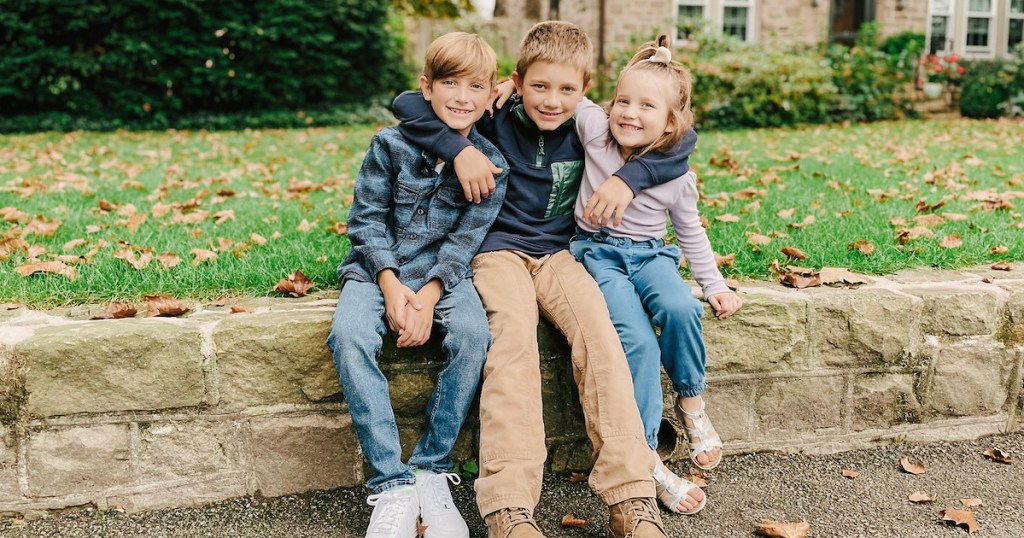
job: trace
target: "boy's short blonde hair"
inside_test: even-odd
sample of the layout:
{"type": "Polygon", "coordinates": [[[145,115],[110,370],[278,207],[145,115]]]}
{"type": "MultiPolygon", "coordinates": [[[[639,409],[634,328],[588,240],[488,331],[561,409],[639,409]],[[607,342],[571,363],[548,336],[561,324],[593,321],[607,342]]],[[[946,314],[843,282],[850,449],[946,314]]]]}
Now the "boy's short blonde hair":
{"type": "Polygon", "coordinates": [[[489,82],[492,87],[496,84],[497,74],[497,57],[495,51],[480,35],[463,32],[450,32],[435,39],[427,48],[422,74],[426,79],[428,84],[439,78],[466,76],[489,82]]]}
{"type": "Polygon", "coordinates": [[[516,70],[520,78],[524,78],[528,69],[533,63],[541,61],[557,64],[564,64],[578,69],[582,72],[584,86],[590,83],[593,58],[593,45],[586,33],[577,25],[563,21],[544,21],[533,26],[524,38],[520,46],[516,70]]]}

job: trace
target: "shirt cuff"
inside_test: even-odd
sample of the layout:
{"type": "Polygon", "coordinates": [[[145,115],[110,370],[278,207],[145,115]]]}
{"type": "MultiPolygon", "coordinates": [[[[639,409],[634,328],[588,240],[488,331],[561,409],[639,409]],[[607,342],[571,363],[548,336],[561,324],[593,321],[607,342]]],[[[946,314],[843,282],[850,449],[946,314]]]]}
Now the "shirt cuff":
{"type": "Polygon", "coordinates": [[[437,263],[427,274],[424,281],[427,282],[434,279],[440,280],[445,294],[450,292],[464,279],[465,271],[462,265],[451,263],[437,263]]]}
{"type": "Polygon", "coordinates": [[[376,281],[377,275],[382,271],[388,269],[392,269],[399,273],[399,264],[393,252],[389,250],[379,250],[364,258],[372,278],[376,281]]]}

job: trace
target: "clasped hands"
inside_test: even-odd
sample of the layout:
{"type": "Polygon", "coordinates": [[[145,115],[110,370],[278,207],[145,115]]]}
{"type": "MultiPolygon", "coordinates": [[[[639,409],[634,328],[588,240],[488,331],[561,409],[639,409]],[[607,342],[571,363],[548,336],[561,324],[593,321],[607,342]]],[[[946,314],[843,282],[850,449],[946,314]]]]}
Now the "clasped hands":
{"type": "Polygon", "coordinates": [[[398,334],[397,347],[401,348],[421,346],[427,342],[431,334],[433,320],[434,308],[440,297],[442,287],[439,281],[431,280],[418,291],[414,291],[399,280],[396,274],[391,270],[383,270],[377,278],[384,297],[386,319],[389,328],[398,334]]]}

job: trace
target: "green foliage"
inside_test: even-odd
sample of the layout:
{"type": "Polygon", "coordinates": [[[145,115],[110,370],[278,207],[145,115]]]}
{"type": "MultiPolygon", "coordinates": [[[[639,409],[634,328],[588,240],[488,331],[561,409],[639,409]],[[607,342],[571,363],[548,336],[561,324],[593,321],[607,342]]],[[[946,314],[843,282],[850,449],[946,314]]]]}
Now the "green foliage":
{"type": "Polygon", "coordinates": [[[0,0],[0,39],[6,46],[0,62],[0,116],[64,115],[72,120],[114,120],[150,122],[155,125],[175,125],[177,119],[190,114],[259,111],[361,103],[408,86],[408,74],[402,61],[401,47],[388,27],[388,4],[382,0],[298,0],[197,2],[190,0],[127,0],[116,2],[88,2],[84,0],[0,0]]]}
{"type": "Polygon", "coordinates": [[[890,56],[895,56],[905,52],[915,55],[919,55],[924,50],[925,40],[925,33],[907,32],[895,34],[885,39],[879,47],[881,51],[890,56]]]}
{"type": "Polygon", "coordinates": [[[960,112],[963,116],[973,118],[994,118],[1001,116],[1002,108],[1010,99],[1014,82],[1014,76],[1010,71],[1004,68],[1009,62],[995,61],[973,61],[965,64],[966,71],[962,79],[962,89],[959,99],[960,112]]]}
{"type": "Polygon", "coordinates": [[[839,102],[832,115],[838,119],[869,121],[900,118],[913,114],[911,99],[908,91],[909,71],[895,68],[894,64],[877,45],[878,23],[866,23],[861,28],[855,45],[849,48],[836,44],[830,45],[825,54],[832,68],[834,85],[838,88],[839,102]]]}
{"type": "Polygon", "coordinates": [[[414,16],[430,18],[456,18],[474,11],[474,7],[471,0],[391,0],[392,4],[398,12],[414,16]]]}
{"type": "Polygon", "coordinates": [[[468,480],[476,478],[479,474],[479,466],[475,458],[469,458],[461,464],[457,464],[449,471],[459,475],[464,479],[468,480]]]}

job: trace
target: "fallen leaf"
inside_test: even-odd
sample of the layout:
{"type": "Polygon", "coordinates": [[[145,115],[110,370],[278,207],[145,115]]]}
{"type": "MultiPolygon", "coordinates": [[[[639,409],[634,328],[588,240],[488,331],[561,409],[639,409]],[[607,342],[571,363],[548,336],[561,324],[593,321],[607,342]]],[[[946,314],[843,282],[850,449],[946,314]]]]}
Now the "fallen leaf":
{"type": "Polygon", "coordinates": [[[196,266],[200,263],[207,261],[213,261],[218,258],[218,254],[212,251],[204,249],[193,248],[191,252],[194,256],[194,258],[190,265],[196,266]]]}
{"type": "Polygon", "coordinates": [[[990,459],[997,462],[1007,464],[1013,464],[1013,459],[1010,455],[999,449],[994,448],[990,448],[985,450],[983,454],[990,459]]]}
{"type": "Polygon", "coordinates": [[[729,289],[733,291],[738,291],[739,287],[738,281],[734,279],[730,278],[725,278],[724,282],[729,289]]]}
{"type": "Polygon", "coordinates": [[[916,491],[908,497],[911,502],[916,503],[930,503],[936,499],[931,495],[922,491],[916,491]]]}
{"type": "Polygon", "coordinates": [[[225,297],[221,297],[209,303],[209,306],[216,307],[220,307],[225,306],[227,302],[227,298],[225,297]]]}
{"type": "Polygon", "coordinates": [[[762,519],[758,527],[755,532],[763,536],[774,538],[805,538],[810,530],[810,526],[808,522],[804,521],[797,523],[792,523],[780,522],[768,519],[762,519]]]}
{"type": "Polygon", "coordinates": [[[958,213],[947,213],[945,212],[941,215],[948,220],[953,221],[960,221],[967,220],[969,217],[966,215],[958,213]]]}
{"type": "Polygon", "coordinates": [[[309,231],[312,227],[310,223],[309,223],[307,219],[303,219],[300,223],[297,228],[297,231],[302,232],[304,233],[309,231]]]}
{"type": "Polygon", "coordinates": [[[775,214],[781,218],[788,219],[792,217],[795,213],[795,208],[791,208],[787,209],[781,210],[775,214]]]}
{"type": "Polygon", "coordinates": [[[865,276],[854,273],[845,268],[823,267],[819,273],[822,284],[828,285],[835,284],[843,284],[853,286],[870,283],[871,279],[865,276]]]}
{"type": "Polygon", "coordinates": [[[863,255],[868,256],[872,255],[874,253],[875,247],[873,244],[865,240],[858,240],[848,244],[848,249],[852,250],[856,250],[862,253],[863,255]]]}
{"type": "Polygon", "coordinates": [[[261,246],[267,244],[267,239],[256,233],[252,233],[249,238],[256,244],[261,246]]]}
{"type": "Polygon", "coordinates": [[[136,213],[129,217],[124,223],[124,224],[130,233],[135,233],[139,228],[145,221],[147,217],[145,213],[136,213]]]}
{"type": "Polygon", "coordinates": [[[147,250],[143,250],[142,252],[137,252],[131,248],[123,248],[116,251],[112,256],[116,259],[121,259],[137,270],[145,269],[153,259],[153,255],[151,251],[147,250]]]}
{"type": "Polygon", "coordinates": [[[588,524],[588,521],[576,518],[571,514],[567,514],[563,516],[561,523],[563,527],[582,528],[586,528],[588,524]]]}
{"type": "Polygon", "coordinates": [[[960,499],[961,504],[966,507],[970,509],[981,507],[983,504],[982,500],[977,498],[966,498],[964,499],[960,499]]]}
{"type": "Polygon", "coordinates": [[[968,533],[975,533],[980,527],[975,517],[974,512],[967,510],[960,510],[952,508],[947,508],[939,512],[942,521],[952,523],[957,526],[961,526],[966,527],[968,533]]]}
{"type": "Polygon", "coordinates": [[[728,266],[729,267],[733,266],[735,262],[735,254],[731,253],[725,256],[721,256],[716,251],[714,254],[716,265],[719,267],[728,266]]]}
{"type": "Polygon", "coordinates": [[[152,295],[145,297],[147,301],[147,310],[146,317],[175,317],[187,312],[191,309],[177,299],[169,295],[152,295]]]}
{"type": "Polygon", "coordinates": [[[60,261],[48,261],[46,262],[39,262],[22,265],[14,268],[14,271],[25,277],[27,277],[37,272],[57,274],[65,277],[71,280],[76,280],[78,277],[76,269],[60,261]]]}
{"type": "Polygon", "coordinates": [[[422,519],[418,517],[416,521],[417,531],[417,538],[425,538],[425,533],[429,526],[422,523],[422,519]]]}
{"type": "Polygon", "coordinates": [[[235,215],[234,210],[228,209],[214,213],[213,216],[215,220],[215,224],[219,225],[228,220],[235,220],[235,215]]]}
{"type": "Polygon", "coordinates": [[[785,247],[781,249],[781,253],[788,257],[795,258],[801,260],[805,260],[806,256],[799,248],[793,247],[785,247]]]}
{"type": "Polygon", "coordinates": [[[85,239],[75,239],[65,243],[62,248],[65,252],[66,251],[72,250],[89,242],[85,239]]]}
{"type": "Polygon", "coordinates": [[[945,200],[940,200],[934,204],[930,204],[925,200],[919,200],[916,205],[917,212],[922,213],[935,210],[945,205],[945,200]]]}
{"type": "Polygon", "coordinates": [[[300,270],[296,270],[292,275],[290,275],[285,279],[281,279],[273,290],[296,298],[305,296],[310,289],[315,287],[315,283],[308,279],[300,270]]]}
{"type": "Polygon", "coordinates": [[[725,214],[714,217],[715,220],[722,222],[737,222],[741,219],[739,217],[732,214],[725,214]]]}
{"type": "Polygon", "coordinates": [[[752,246],[756,246],[765,245],[769,244],[772,240],[770,237],[756,233],[753,233],[748,236],[748,244],[752,246]]]}
{"type": "Polygon", "coordinates": [[[589,478],[589,473],[572,472],[569,478],[570,482],[576,483],[581,482],[587,481],[589,478]]]}
{"type": "Polygon", "coordinates": [[[919,225],[928,227],[932,227],[941,225],[945,223],[945,219],[939,215],[933,214],[928,214],[924,215],[914,216],[914,221],[919,225]]]}
{"type": "Polygon", "coordinates": [[[1006,271],[1010,271],[1011,267],[1009,263],[1005,262],[996,262],[989,267],[994,270],[1006,271]]]}
{"type": "Polygon", "coordinates": [[[330,233],[335,233],[339,235],[347,235],[348,228],[347,223],[339,222],[335,222],[325,230],[330,233]]]}
{"type": "Polygon", "coordinates": [[[165,268],[170,269],[178,265],[181,261],[180,257],[173,253],[167,252],[156,256],[156,258],[165,268]]]}
{"type": "Polygon", "coordinates": [[[962,245],[962,241],[959,234],[953,234],[942,237],[938,242],[938,246],[945,248],[957,248],[962,245]]]}
{"type": "Polygon", "coordinates": [[[252,309],[244,306],[238,305],[233,305],[230,309],[230,314],[243,313],[252,313],[253,311],[252,309]]]}
{"type": "Polygon", "coordinates": [[[844,469],[842,472],[842,476],[846,478],[853,479],[857,478],[858,477],[860,473],[857,471],[844,469]]]}
{"type": "Polygon", "coordinates": [[[889,223],[894,226],[904,226],[908,223],[906,221],[903,217],[899,216],[893,218],[889,220],[889,223]]]}
{"type": "Polygon", "coordinates": [[[906,472],[911,474],[918,475],[925,473],[926,469],[924,464],[918,461],[911,461],[910,458],[905,456],[900,461],[902,469],[906,472]]]}
{"type": "MultiPolygon", "coordinates": [[[[1001,245],[997,245],[999,246],[992,247],[989,252],[992,254],[1003,254],[1009,251],[1008,247],[1001,245]]],[[[66,246],[64,250],[67,250],[66,246]]]]}
{"type": "Polygon", "coordinates": [[[133,306],[129,304],[118,302],[114,302],[107,305],[103,314],[100,314],[91,318],[91,320],[118,319],[126,318],[135,316],[138,310],[133,306]]]}
{"type": "Polygon", "coordinates": [[[810,287],[816,287],[821,285],[820,277],[816,274],[809,275],[805,275],[794,272],[787,272],[781,276],[781,283],[787,286],[799,289],[810,287]]]}

